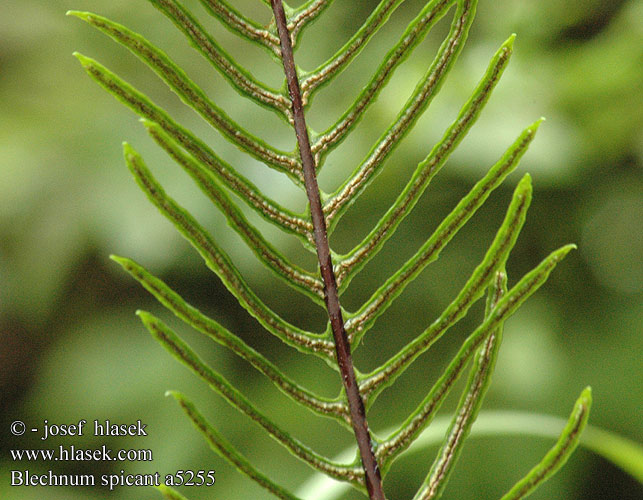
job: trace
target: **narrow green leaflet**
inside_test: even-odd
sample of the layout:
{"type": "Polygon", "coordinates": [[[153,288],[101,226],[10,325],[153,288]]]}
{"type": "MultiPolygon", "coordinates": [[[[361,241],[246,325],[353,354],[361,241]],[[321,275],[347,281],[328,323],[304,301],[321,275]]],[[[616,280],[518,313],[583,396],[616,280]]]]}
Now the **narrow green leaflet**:
{"type": "Polygon", "coordinates": [[[260,139],[247,132],[230,118],[224,111],[211,101],[203,91],[162,51],[150,43],[140,35],[119,24],[113,22],[103,17],[90,13],[71,11],[68,14],[78,17],[88,22],[120,43],[131,51],[150,67],[181,99],[184,103],[192,108],[197,112],[209,123],[227,137],[230,141],[249,154],[273,168],[288,175],[296,183],[301,184],[303,178],[298,160],[291,154],[275,150],[260,139]]]}
{"type": "MultiPolygon", "coordinates": [[[[427,330],[409,345],[421,346],[418,354],[427,348],[452,325],[464,316],[471,305],[483,294],[486,287],[496,271],[502,267],[515,243],[525,221],[526,213],[531,201],[532,188],[530,174],[526,174],[516,188],[504,220],[499,229],[483,260],[476,268],[456,298],[427,330]]],[[[349,335],[355,347],[377,318],[401,292],[403,288],[417,275],[427,260],[424,256],[435,253],[427,250],[445,243],[437,239],[433,245],[425,245],[391,278],[383,285],[349,322],[349,335]]]]}
{"type": "Polygon", "coordinates": [[[249,346],[239,337],[189,304],[178,294],[163,282],[132,260],[112,255],[111,259],[119,264],[162,304],[187,324],[223,345],[242,358],[266,376],[284,393],[294,400],[319,414],[333,417],[349,425],[347,405],[340,401],[321,398],[291,380],[262,355],[249,346]]]}
{"type": "Polygon", "coordinates": [[[233,407],[245,414],[263,428],[278,442],[296,456],[313,468],[337,479],[347,481],[358,485],[364,472],[359,468],[349,465],[338,464],[316,453],[282,429],[262,413],[244,396],[223,377],[203,362],[198,355],[163,322],[146,311],[136,311],[141,320],[152,335],[163,347],[224,398],[233,407]]]}
{"type": "Polygon", "coordinates": [[[392,125],[388,128],[368,154],[365,160],[359,165],[351,176],[330,198],[324,205],[324,211],[330,232],[347,208],[353,203],[366,187],[382,169],[386,159],[404,137],[408,133],[439,90],[450,69],[457,58],[465,42],[475,14],[477,0],[463,0],[458,5],[449,35],[442,45],[438,54],[427,72],[421,80],[392,125]]]}
{"type": "MultiPolygon", "coordinates": [[[[175,391],[169,391],[168,394],[174,397],[199,432],[203,435],[210,446],[214,451],[234,465],[238,470],[281,499],[288,500],[301,500],[277,484],[265,475],[260,472],[242,455],[219,433],[209,424],[205,418],[187,398],[180,393],[175,391]]],[[[175,497],[167,496],[171,500],[179,500],[184,497],[179,496],[175,497]]]]}
{"type": "Polygon", "coordinates": [[[161,485],[155,488],[160,491],[166,500],[188,500],[188,499],[173,489],[168,487],[164,485],[161,485]]]}
{"type": "Polygon", "coordinates": [[[205,7],[208,12],[219,19],[227,28],[239,35],[246,38],[250,41],[259,43],[269,50],[273,55],[280,56],[279,42],[278,37],[253,21],[245,17],[233,8],[225,0],[200,0],[201,4],[205,7]]]}
{"type": "Polygon", "coordinates": [[[293,41],[293,46],[296,46],[299,38],[304,29],[318,18],[333,2],[333,0],[310,0],[294,12],[293,13],[288,27],[293,41]]]}
{"type": "Polygon", "coordinates": [[[413,49],[426,35],[432,26],[444,15],[455,0],[433,0],[425,6],[416,18],[407,28],[398,42],[387,54],[368,84],[364,87],[354,102],[335,124],[318,137],[312,147],[313,152],[318,154],[318,168],[320,168],[325,155],[345,138],[359,121],[368,108],[375,100],[382,89],[390,79],[398,65],[410,54],[413,49]]]}
{"type": "MultiPolygon", "coordinates": [[[[364,240],[346,255],[338,257],[337,278],[341,290],[346,288],[351,279],[381,248],[405,217],[409,214],[432,180],[442,167],[451,153],[462,140],[479,115],[508,62],[511,55],[514,37],[511,37],[498,51],[492,60],[486,73],[470,99],[464,106],[457,118],[431,152],[417,167],[413,175],[397,199],[364,240]]],[[[466,213],[472,215],[477,207],[482,205],[490,193],[517,165],[520,158],[535,135],[540,121],[530,127],[511,148],[513,154],[504,156],[503,160],[511,158],[494,166],[484,179],[477,184],[473,191],[481,194],[476,197],[477,203],[469,207],[466,213]],[[500,169],[502,173],[496,171],[500,169]]]]}
{"type": "Polygon", "coordinates": [[[370,39],[387,20],[394,11],[404,0],[381,0],[379,4],[371,13],[365,22],[360,28],[330,59],[314,70],[308,75],[304,75],[301,84],[303,102],[310,101],[313,93],[325,84],[329,83],[334,77],[338,76],[341,72],[361,51],[370,39]]]}
{"type": "Polygon", "coordinates": [[[276,90],[268,88],[264,84],[259,82],[246,70],[238,65],[235,61],[210,35],[200,24],[192,14],[179,2],[175,0],[148,0],[182,31],[194,48],[200,52],[241,94],[270,109],[277,112],[282,117],[286,119],[289,115],[289,103],[286,96],[276,90]]]}
{"type": "Polygon", "coordinates": [[[212,238],[193,217],[166,194],[164,190],[151,174],[136,151],[129,144],[124,144],[124,152],[126,161],[137,182],[153,204],[166,216],[201,255],[210,269],[216,273],[229,291],[238,299],[239,303],[269,331],[286,343],[304,351],[327,356],[333,353],[332,343],[288,324],[265,305],[248,286],[225,252],[219,248],[212,238]]]}
{"type": "Polygon", "coordinates": [[[579,443],[580,436],[588,421],[590,408],[592,403],[591,388],[587,387],[581,394],[575,405],[571,415],[556,444],[552,447],[539,464],[535,467],[506,494],[500,500],[518,500],[526,497],[545,481],[551,477],[567,460],[579,443]]]}
{"type": "Polygon", "coordinates": [[[319,303],[323,305],[323,283],[318,277],[288,262],[286,258],[265,239],[254,226],[250,224],[239,208],[230,198],[210,171],[204,168],[190,156],[184,153],[178,144],[169,137],[157,124],[143,119],[143,123],[152,137],[193,179],[200,188],[225,216],[228,223],[243,239],[256,256],[272,271],[287,284],[319,303]]]}
{"type": "Polygon", "coordinates": [[[157,123],[172,137],[203,164],[208,166],[227,187],[233,191],[268,221],[279,226],[284,230],[295,234],[305,239],[309,239],[312,224],[268,199],[251,183],[223,161],[202,141],[195,137],[190,131],[179,125],[163,110],[154,104],[146,97],[99,63],[79,53],[74,53],[90,76],[95,80],[117,99],[125,104],[142,117],[157,123]]]}
{"type": "MultiPolygon", "coordinates": [[[[421,498],[425,500],[440,498],[460,453],[480,410],[485,395],[490,384],[502,338],[502,325],[493,332],[487,338],[476,354],[469,378],[444,441],[421,489],[416,493],[416,498],[421,498]]],[[[504,271],[499,271],[496,275],[496,279],[490,284],[485,317],[488,317],[491,311],[498,301],[506,291],[507,278],[504,271]]]]}
{"type": "MultiPolygon", "coordinates": [[[[550,273],[575,245],[567,245],[553,252],[534,269],[528,273],[500,299],[487,318],[466,340],[443,374],[428,394],[397,431],[390,435],[378,448],[378,456],[384,463],[397,457],[415,440],[435,415],[450,390],[475,352],[492,333],[509,317],[541,286],[545,283],[550,273]]],[[[400,354],[386,364],[386,370],[393,376],[399,375],[398,371],[408,367],[408,361],[415,353],[415,348],[411,345],[402,350],[400,354]]],[[[388,385],[386,377],[378,381],[378,390],[383,385],[388,385]]]]}

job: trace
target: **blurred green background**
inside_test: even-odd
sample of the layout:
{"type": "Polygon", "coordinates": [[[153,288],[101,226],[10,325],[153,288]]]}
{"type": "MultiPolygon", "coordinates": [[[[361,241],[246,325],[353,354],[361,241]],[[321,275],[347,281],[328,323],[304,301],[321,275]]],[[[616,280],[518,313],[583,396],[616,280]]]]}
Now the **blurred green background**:
{"type": "MultiPolygon", "coordinates": [[[[304,198],[286,181],[236,150],[180,103],[136,58],[80,20],[63,16],[67,9],[95,11],[142,33],[176,59],[231,117],[280,148],[294,148],[292,133],[276,117],[243,99],[190,47],[175,28],[147,2],[88,0],[5,0],[0,3],[0,357],[0,499],[152,499],[160,496],[148,488],[9,488],[9,469],[28,469],[34,473],[171,473],[180,469],[217,469],[216,486],[183,491],[191,499],[268,498],[267,494],[214,455],[164,390],[177,388],[189,396],[234,444],[263,470],[294,491],[311,473],[209,390],[155,343],[132,313],[139,307],[159,313],[263,410],[305,442],[331,457],[351,444],[351,435],[293,405],[246,364],[173,319],[107,257],[111,253],[132,257],[281,366],[291,376],[329,396],[339,391],[335,373],[276,342],[245,312],[137,188],[123,163],[120,144],[125,139],[138,149],[172,196],[191,209],[225,248],[261,298],[290,321],[320,332],[324,326],[324,314],[266,272],[182,172],[150,141],[134,115],[91,81],[71,54],[75,50],[95,58],[144,91],[212,145],[215,150],[277,200],[303,211],[304,198]],[[44,421],[75,424],[79,419],[146,423],[149,437],[60,439],[46,445],[72,444],[87,448],[145,448],[154,451],[154,463],[11,462],[9,449],[44,446],[37,436],[11,437],[8,425],[17,419],[38,427],[44,421]]],[[[330,241],[337,251],[347,251],[369,231],[466,100],[498,46],[513,32],[518,33],[513,59],[482,117],[381,254],[355,279],[343,302],[353,311],[428,237],[438,223],[524,128],[543,114],[547,119],[521,165],[442,254],[441,260],[427,268],[377,323],[354,357],[363,372],[383,361],[427,326],[451,299],[485,253],[508,203],[513,186],[525,172],[531,172],[536,190],[527,222],[508,264],[510,283],[537,264],[548,252],[570,241],[580,246],[555,271],[546,285],[510,320],[485,409],[525,410],[567,417],[582,387],[592,385],[595,402],[589,422],[643,442],[643,349],[642,125],[643,1],[482,0],[466,49],[434,102],[376,180],[341,223],[330,241]]],[[[497,499],[552,446],[547,440],[502,438],[471,441],[443,498],[497,499]]],[[[328,160],[319,182],[329,192],[352,170],[398,111],[433,57],[450,21],[445,18],[405,62],[355,132],[328,160]]],[[[394,385],[374,407],[371,424],[376,433],[403,419],[418,402],[483,312],[478,306],[394,385]]],[[[314,100],[309,118],[313,129],[322,130],[339,116],[424,2],[406,0],[352,66],[314,100]]],[[[564,469],[531,499],[641,499],[642,486],[607,462],[580,448],[564,469]]],[[[299,65],[310,70],[338,49],[378,2],[337,0],[322,20],[307,32],[297,54],[299,65]]],[[[207,15],[196,0],[185,1],[219,41],[259,78],[279,87],[281,70],[267,54],[247,45],[207,15]]],[[[432,462],[431,451],[395,465],[387,488],[391,498],[410,498],[432,462]]],[[[275,246],[312,270],[315,261],[291,238],[261,225],[275,246]]],[[[255,0],[233,1],[242,12],[268,23],[269,8],[255,0]]]]}

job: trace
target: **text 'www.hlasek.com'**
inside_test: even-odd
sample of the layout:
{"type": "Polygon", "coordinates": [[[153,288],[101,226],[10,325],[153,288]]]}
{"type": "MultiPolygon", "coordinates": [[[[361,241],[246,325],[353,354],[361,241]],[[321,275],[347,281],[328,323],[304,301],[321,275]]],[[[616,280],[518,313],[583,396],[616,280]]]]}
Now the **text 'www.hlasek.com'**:
{"type": "Polygon", "coordinates": [[[120,462],[125,464],[137,462],[153,462],[154,458],[152,450],[143,448],[111,449],[105,444],[92,447],[81,447],[78,440],[87,436],[109,439],[124,437],[144,438],[148,436],[147,425],[140,420],[128,424],[114,423],[109,420],[95,420],[89,422],[83,418],[73,423],[51,423],[46,419],[39,425],[29,426],[19,419],[10,424],[10,433],[17,438],[36,436],[39,443],[50,444],[53,439],[64,442],[55,446],[39,448],[10,449],[10,460],[15,464],[10,471],[10,487],[102,487],[111,491],[119,487],[190,486],[212,486],[216,483],[215,470],[178,470],[167,473],[156,471],[144,473],[130,473],[126,469],[117,467],[111,472],[97,473],[87,472],[92,469],[113,470],[112,466],[103,462],[120,462]],[[70,466],[75,462],[78,467],[79,473],[71,471],[70,466]],[[88,467],[90,462],[101,462],[100,466],[88,467]]]}

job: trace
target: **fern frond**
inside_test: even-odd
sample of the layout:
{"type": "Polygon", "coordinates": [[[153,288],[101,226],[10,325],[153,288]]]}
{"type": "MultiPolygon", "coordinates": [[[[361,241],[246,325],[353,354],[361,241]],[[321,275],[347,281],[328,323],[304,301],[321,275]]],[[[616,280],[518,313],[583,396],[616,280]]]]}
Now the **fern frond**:
{"type": "MultiPolygon", "coordinates": [[[[191,45],[238,93],[281,117],[293,130],[298,144],[294,151],[281,151],[243,128],[225,113],[165,52],[134,31],[94,13],[70,11],[131,51],[162,79],[170,90],[240,150],[291,179],[296,187],[307,195],[308,207],[303,214],[294,213],[269,197],[148,97],[92,58],[75,53],[88,75],[138,115],[150,136],[192,179],[258,259],[282,282],[326,309],[328,316],[322,333],[309,332],[292,324],[272,310],[255,294],[229,256],[198,221],[163,189],[131,145],[124,144],[125,161],[144,194],[190,243],[244,309],[270,333],[302,353],[318,356],[341,375],[342,388],[336,398],[321,397],[284,374],[277,365],[229,330],[188,303],[168,285],[129,258],[111,257],[180,320],[233,352],[270,380],[284,395],[318,415],[331,418],[354,433],[358,452],[351,464],[330,460],[289,434],[213,368],[160,319],[145,311],[136,312],[147,330],[168,351],[237,410],[249,417],[289,452],[315,470],[346,483],[375,500],[384,500],[383,477],[393,463],[430,423],[468,364],[471,371],[450,426],[437,456],[414,500],[436,499],[442,493],[489,386],[505,321],[545,283],[554,268],[574,246],[569,244],[552,253],[507,291],[504,267],[523,227],[532,192],[529,173],[518,183],[503,220],[485,254],[457,294],[436,320],[383,364],[364,375],[354,367],[352,353],[375,322],[427,265],[435,261],[445,247],[516,167],[535,136],[542,119],[529,126],[443,220],[409,260],[402,264],[356,312],[343,309],[339,296],[396,231],[477,120],[507,65],[513,51],[513,35],[497,49],[480,81],[442,137],[417,166],[401,193],[361,242],[343,256],[331,250],[328,237],[349,207],[366,189],[439,92],[463,48],[475,15],[477,0],[429,0],[387,54],[356,99],[325,132],[315,135],[307,127],[305,112],[316,93],[349,66],[384,25],[404,0],[382,0],[341,48],[311,72],[296,66],[293,49],[304,31],[332,5],[333,0],[307,0],[295,9],[278,0],[258,2],[272,8],[274,19],[264,27],[238,11],[225,0],[199,0],[208,13],[241,38],[268,51],[284,69],[285,85],[275,90],[257,79],[225,50],[181,0],[148,0],[183,34],[191,45]],[[316,177],[328,154],[349,135],[401,64],[434,26],[454,8],[450,29],[429,66],[396,117],[334,193],[321,193],[316,177]],[[415,409],[383,440],[370,433],[367,412],[382,392],[393,385],[406,369],[456,324],[488,290],[486,313],[415,409]],[[313,272],[302,268],[285,257],[244,214],[235,197],[240,199],[265,220],[298,239],[306,250],[317,253],[319,268],[313,272]]],[[[516,500],[527,495],[558,468],[571,453],[586,422],[591,398],[588,390],[583,393],[560,440],[548,455],[501,500],[516,500]]],[[[279,499],[299,499],[256,468],[213,427],[186,397],[173,391],[174,398],[214,451],[279,499]]],[[[158,488],[169,500],[185,500],[180,493],[162,485],[158,488]]]]}
{"type": "MultiPolygon", "coordinates": [[[[490,334],[479,349],[470,372],[469,379],[461,397],[453,419],[444,441],[424,483],[424,488],[419,491],[418,496],[427,500],[440,497],[465,441],[478,414],[485,394],[489,386],[500,346],[502,334],[502,325],[490,334]]],[[[507,291],[507,278],[504,271],[499,271],[489,288],[486,312],[487,318],[493,308],[507,291]]]]}
{"type": "Polygon", "coordinates": [[[295,46],[303,30],[314,21],[332,4],[333,0],[309,0],[292,14],[288,27],[293,42],[293,46],[295,46]]]}
{"type": "MultiPolygon", "coordinates": [[[[449,327],[465,315],[469,307],[480,297],[495,272],[503,265],[515,243],[519,233],[522,228],[531,199],[531,179],[527,173],[516,188],[505,218],[483,260],[476,268],[458,296],[446,309],[439,318],[421,337],[427,335],[426,339],[436,339],[449,327]],[[429,335],[429,330],[434,332],[429,335]]],[[[447,243],[442,239],[431,237],[409,261],[378,290],[354,318],[351,318],[351,333],[355,331],[354,340],[355,347],[377,318],[401,292],[404,287],[419,273],[420,267],[426,265],[429,256],[434,255],[434,250],[447,243]]],[[[435,235],[448,237],[450,232],[437,230],[435,235]]],[[[464,217],[466,211],[456,212],[459,217],[464,217]]],[[[465,197],[461,202],[465,202],[470,197],[465,197]]],[[[444,221],[450,221],[448,217],[444,221]]]]}
{"type": "Polygon", "coordinates": [[[241,211],[226,193],[214,176],[191,157],[183,153],[179,145],[174,141],[155,123],[143,119],[143,123],[154,140],[160,146],[191,176],[200,188],[225,216],[228,223],[243,239],[256,256],[270,269],[287,284],[307,295],[319,303],[323,303],[323,284],[318,277],[292,264],[262,236],[256,228],[250,224],[241,211]]]}
{"type": "Polygon", "coordinates": [[[421,354],[443,335],[449,328],[465,315],[468,309],[476,300],[480,298],[496,272],[502,269],[523,225],[531,198],[531,188],[530,179],[527,174],[517,187],[503,223],[497,233],[495,238],[483,260],[476,268],[456,298],[444,311],[434,323],[382,366],[364,377],[360,385],[362,391],[367,395],[371,405],[379,392],[393,383],[400,374],[421,354]]]}
{"type": "Polygon", "coordinates": [[[370,39],[389,18],[394,11],[404,0],[381,0],[379,4],[372,12],[366,21],[360,28],[337,52],[334,56],[314,70],[308,75],[303,77],[301,83],[302,100],[304,104],[308,103],[314,92],[340,74],[345,67],[358,55],[370,39]]]}
{"type": "Polygon", "coordinates": [[[396,45],[388,52],[380,66],[369,82],[362,90],[354,102],[338,121],[317,138],[311,147],[318,159],[318,168],[321,168],[325,154],[342,141],[359,121],[368,108],[375,100],[392,75],[397,66],[403,62],[413,49],[426,35],[434,24],[441,19],[455,0],[434,0],[425,6],[413,22],[409,25],[396,45]]]}
{"type": "Polygon", "coordinates": [[[256,23],[242,15],[223,0],[199,0],[207,11],[220,20],[224,26],[233,32],[252,41],[260,44],[279,57],[279,39],[273,34],[256,23]]]}

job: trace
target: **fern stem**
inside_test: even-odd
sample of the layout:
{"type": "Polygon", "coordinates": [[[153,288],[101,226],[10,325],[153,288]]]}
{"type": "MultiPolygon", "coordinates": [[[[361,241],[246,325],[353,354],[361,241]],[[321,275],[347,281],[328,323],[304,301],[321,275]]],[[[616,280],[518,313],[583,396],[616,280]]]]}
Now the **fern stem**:
{"type": "Polygon", "coordinates": [[[443,44],[437,56],[429,69],[410,97],[392,125],[383,134],[376,145],[372,148],[367,157],[355,171],[349,180],[342,185],[331,197],[325,205],[324,210],[330,228],[332,229],[346,209],[363,191],[372,180],[381,170],[385,160],[410,130],[436,94],[453,64],[457,58],[465,42],[475,14],[477,0],[464,0],[458,5],[449,35],[443,44]]]}
{"type": "MultiPolygon", "coordinates": [[[[512,51],[513,35],[494,56],[482,80],[469,100],[463,107],[456,119],[430,153],[417,167],[412,177],[391,207],[362,242],[346,255],[341,257],[336,270],[340,290],[344,290],[352,278],[381,248],[404,218],[409,214],[433,178],[438,172],[475,122],[507,64],[512,51]]],[[[527,138],[521,138],[514,156],[520,157],[533,137],[540,121],[530,127],[527,138]]],[[[487,187],[487,194],[503,180],[505,175],[498,177],[496,182],[487,187]]],[[[507,163],[506,175],[516,166],[517,161],[507,163]]]]}
{"type": "Polygon", "coordinates": [[[371,442],[371,438],[364,407],[355,375],[348,339],[345,329],[327,236],[326,227],[316,176],[314,159],[311,149],[304,115],[302,98],[294,60],[290,35],[288,31],[284,8],[281,0],[271,0],[272,6],[281,44],[282,59],[292,105],[295,130],[302,162],[306,189],[314,228],[313,232],[321,273],[324,283],[325,299],[335,343],[336,355],[348,401],[352,423],[363,465],[367,490],[371,500],[385,500],[379,468],[371,442]]]}
{"type": "Polygon", "coordinates": [[[180,2],[173,0],[148,0],[158,9],[166,15],[185,35],[196,49],[203,54],[206,59],[243,95],[248,96],[260,104],[279,112],[281,116],[288,116],[289,111],[287,98],[279,92],[268,88],[256,81],[248,71],[240,67],[207,32],[194,17],[180,2]]]}
{"type": "Polygon", "coordinates": [[[267,48],[276,55],[279,55],[279,40],[270,32],[242,15],[223,0],[200,0],[202,4],[211,14],[219,19],[226,27],[249,40],[258,42],[267,48]]]}

